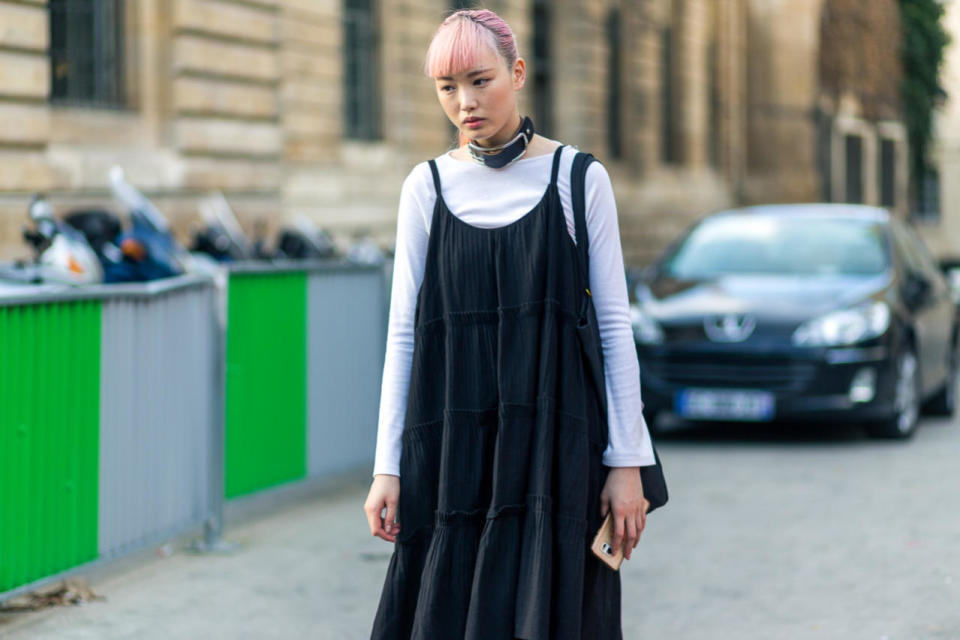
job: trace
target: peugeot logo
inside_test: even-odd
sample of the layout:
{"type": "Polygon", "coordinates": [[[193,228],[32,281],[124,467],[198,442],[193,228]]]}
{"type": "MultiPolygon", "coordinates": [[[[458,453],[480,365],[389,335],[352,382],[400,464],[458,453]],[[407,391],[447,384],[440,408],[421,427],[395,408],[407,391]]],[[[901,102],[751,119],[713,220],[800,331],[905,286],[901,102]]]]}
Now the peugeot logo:
{"type": "Polygon", "coordinates": [[[750,336],[756,327],[756,320],[751,316],[740,314],[728,314],[721,316],[712,317],[704,319],[704,327],[706,335],[715,342],[741,342],[750,336]]]}

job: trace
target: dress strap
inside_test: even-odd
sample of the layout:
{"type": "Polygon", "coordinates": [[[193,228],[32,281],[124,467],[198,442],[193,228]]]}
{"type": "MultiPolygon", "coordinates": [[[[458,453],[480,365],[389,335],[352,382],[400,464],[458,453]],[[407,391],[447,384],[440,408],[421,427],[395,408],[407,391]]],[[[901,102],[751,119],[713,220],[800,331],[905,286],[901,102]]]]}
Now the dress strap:
{"type": "Polygon", "coordinates": [[[562,150],[565,145],[561,144],[555,151],[553,160],[551,178],[551,185],[556,186],[559,169],[559,164],[562,150]]]}
{"type": "Polygon", "coordinates": [[[577,152],[574,158],[571,170],[571,194],[575,231],[577,249],[583,285],[588,294],[590,278],[589,273],[589,242],[585,211],[585,183],[586,173],[590,163],[596,160],[593,155],[585,152],[577,152]]]}
{"type": "Polygon", "coordinates": [[[440,179],[438,171],[435,160],[429,160],[429,164],[432,174],[436,193],[438,197],[441,195],[441,186],[440,179]]]}

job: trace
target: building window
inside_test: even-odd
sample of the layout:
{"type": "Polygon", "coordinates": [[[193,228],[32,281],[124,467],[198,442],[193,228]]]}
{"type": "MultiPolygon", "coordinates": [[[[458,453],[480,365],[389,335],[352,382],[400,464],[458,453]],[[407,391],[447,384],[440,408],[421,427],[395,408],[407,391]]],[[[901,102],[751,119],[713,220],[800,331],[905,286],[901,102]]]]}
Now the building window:
{"type": "Polygon", "coordinates": [[[820,196],[824,202],[835,202],[838,198],[839,184],[834,185],[833,170],[835,159],[833,155],[834,125],[832,117],[820,107],[814,107],[814,120],[816,128],[816,160],[820,182],[820,196]]]}
{"type": "Polygon", "coordinates": [[[550,31],[552,22],[550,12],[550,6],[548,0],[533,0],[533,50],[532,70],[534,115],[534,123],[537,131],[548,136],[553,135],[552,86],[551,45],[550,31]]]}
{"type": "Polygon", "coordinates": [[[621,117],[622,86],[621,69],[621,61],[622,49],[620,23],[620,12],[616,9],[611,9],[608,15],[607,26],[607,39],[609,44],[608,77],[608,143],[610,156],[616,159],[622,157],[622,144],[621,139],[623,132],[621,117]]]}
{"type": "Polygon", "coordinates": [[[850,203],[863,203],[863,142],[861,137],[857,135],[845,135],[845,202],[850,203]]]}
{"type": "Polygon", "coordinates": [[[708,161],[713,168],[720,168],[720,131],[721,127],[720,106],[719,77],[718,44],[716,40],[712,40],[707,47],[708,106],[709,110],[708,117],[708,135],[706,136],[708,161]]]}
{"type": "Polygon", "coordinates": [[[936,221],[940,219],[940,175],[938,170],[934,168],[928,168],[918,182],[916,204],[913,213],[915,219],[926,221],[936,221]]]}
{"type": "Polygon", "coordinates": [[[113,108],[126,107],[126,95],[124,83],[124,0],[89,0],[82,2],[74,0],[49,0],[51,80],[50,99],[52,103],[113,108]]]}
{"type": "Polygon", "coordinates": [[[661,33],[660,87],[661,95],[661,160],[665,163],[670,164],[679,162],[679,156],[676,144],[677,140],[675,109],[676,109],[673,82],[673,39],[671,27],[665,27],[661,33]]]}
{"type": "Polygon", "coordinates": [[[381,135],[381,122],[379,67],[379,37],[374,0],[345,0],[343,21],[344,51],[344,111],[345,135],[349,138],[365,140],[379,139],[381,135]]]}
{"type": "Polygon", "coordinates": [[[896,204],[896,152],[895,141],[888,139],[881,139],[879,147],[879,152],[878,167],[879,171],[878,180],[880,191],[880,205],[889,208],[894,208],[896,204]]]}

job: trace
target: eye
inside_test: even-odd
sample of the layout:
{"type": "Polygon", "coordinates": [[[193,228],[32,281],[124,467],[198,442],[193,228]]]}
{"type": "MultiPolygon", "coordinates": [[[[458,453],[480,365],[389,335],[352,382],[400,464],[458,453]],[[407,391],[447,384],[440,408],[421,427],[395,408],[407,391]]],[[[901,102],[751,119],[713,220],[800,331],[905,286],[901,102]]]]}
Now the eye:
{"type": "Polygon", "coordinates": [[[443,92],[447,92],[452,91],[454,87],[451,85],[444,85],[439,88],[443,92]]]}
{"type": "Polygon", "coordinates": [[[481,83],[485,83],[489,82],[490,79],[488,78],[479,78],[475,80],[475,84],[479,85],[481,83]]]}

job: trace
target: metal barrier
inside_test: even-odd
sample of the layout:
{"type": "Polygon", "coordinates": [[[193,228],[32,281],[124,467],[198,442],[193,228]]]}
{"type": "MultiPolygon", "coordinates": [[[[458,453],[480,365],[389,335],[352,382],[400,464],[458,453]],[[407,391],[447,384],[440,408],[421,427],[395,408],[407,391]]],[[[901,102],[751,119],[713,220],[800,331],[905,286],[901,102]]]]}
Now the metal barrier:
{"type": "Polygon", "coordinates": [[[238,266],[231,268],[227,298],[226,416],[226,496],[230,498],[305,477],[306,359],[306,274],[301,270],[283,270],[266,266],[238,266]]]}
{"type": "Polygon", "coordinates": [[[386,337],[387,310],[383,272],[379,269],[320,270],[309,273],[307,282],[308,304],[308,472],[312,477],[343,471],[371,459],[375,446],[381,380],[386,337]]]}
{"type": "Polygon", "coordinates": [[[94,561],[107,559],[202,525],[215,530],[222,514],[222,493],[213,485],[222,425],[218,424],[223,395],[217,380],[218,331],[213,279],[185,276],[152,283],[61,289],[50,287],[8,290],[0,296],[0,496],[0,592],[6,598],[94,561]]]}
{"type": "Polygon", "coordinates": [[[97,517],[98,404],[100,324],[101,305],[99,300],[51,301],[16,307],[0,306],[0,496],[0,592],[95,558],[98,550],[97,517]]]}
{"type": "Polygon", "coordinates": [[[387,308],[384,268],[335,260],[266,265],[253,263],[232,265],[228,285],[226,440],[226,497],[235,498],[287,483],[349,469],[370,460],[375,443],[377,411],[386,336],[387,308]]]}
{"type": "Polygon", "coordinates": [[[283,490],[372,462],[387,323],[388,295],[386,268],[336,260],[279,264],[234,264],[219,278],[184,276],[149,283],[72,288],[47,286],[0,288],[0,601],[105,560],[202,528],[205,549],[219,544],[225,499],[283,490]]]}
{"type": "Polygon", "coordinates": [[[212,314],[214,300],[212,288],[193,288],[138,298],[112,298],[103,301],[101,361],[100,420],[101,438],[99,536],[101,557],[114,555],[133,547],[142,547],[149,539],[181,531],[205,521],[215,500],[223,497],[211,494],[209,470],[218,467],[212,459],[221,429],[214,429],[218,419],[220,394],[215,376],[218,332],[212,314]]]}

